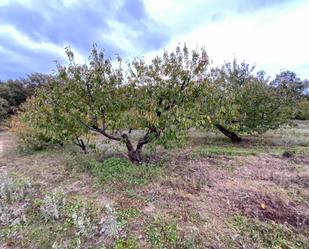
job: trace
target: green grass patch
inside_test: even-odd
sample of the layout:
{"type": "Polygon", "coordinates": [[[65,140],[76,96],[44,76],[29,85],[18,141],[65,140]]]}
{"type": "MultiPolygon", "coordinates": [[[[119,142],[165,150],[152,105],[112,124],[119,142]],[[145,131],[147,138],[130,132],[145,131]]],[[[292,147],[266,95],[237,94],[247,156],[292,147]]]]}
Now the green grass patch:
{"type": "Polygon", "coordinates": [[[144,185],[156,178],[161,174],[162,168],[156,165],[152,164],[144,164],[137,166],[128,161],[127,160],[115,157],[111,157],[102,163],[97,163],[93,169],[94,175],[98,178],[100,183],[105,184],[111,184],[117,186],[117,190],[127,190],[134,187],[144,185]]]}
{"type": "Polygon", "coordinates": [[[140,213],[139,210],[138,210],[134,208],[127,208],[123,209],[117,210],[117,222],[121,228],[127,225],[130,220],[135,218],[139,216],[140,213]]]}
{"type": "Polygon", "coordinates": [[[196,159],[205,157],[222,156],[232,156],[230,157],[237,156],[245,156],[258,155],[263,152],[258,148],[248,148],[236,147],[214,146],[210,146],[208,147],[201,147],[189,155],[190,160],[191,159],[196,159]]]}
{"type": "Polygon", "coordinates": [[[67,157],[65,166],[69,170],[74,170],[78,172],[87,172],[95,176],[97,180],[100,185],[104,185],[110,190],[117,189],[117,191],[127,191],[137,186],[145,185],[151,181],[162,175],[162,167],[160,163],[156,164],[148,164],[134,165],[129,161],[125,159],[117,157],[111,157],[105,160],[103,163],[98,161],[91,155],[72,154],[67,157]]]}
{"type": "Polygon", "coordinates": [[[114,246],[113,249],[138,249],[139,247],[138,248],[138,243],[136,239],[134,238],[130,238],[128,239],[119,239],[116,241],[114,246]]]}
{"type": "Polygon", "coordinates": [[[256,219],[249,218],[239,215],[235,215],[230,218],[229,225],[236,234],[236,235],[230,246],[233,246],[233,248],[245,248],[249,247],[273,249],[300,249],[305,248],[309,243],[309,239],[303,234],[297,232],[291,227],[287,225],[279,224],[272,222],[263,222],[256,219]]]}
{"type": "Polygon", "coordinates": [[[146,232],[148,240],[153,248],[157,249],[172,248],[179,248],[180,236],[179,232],[177,228],[177,221],[174,219],[170,219],[166,217],[157,217],[151,222],[150,222],[146,232]]]}

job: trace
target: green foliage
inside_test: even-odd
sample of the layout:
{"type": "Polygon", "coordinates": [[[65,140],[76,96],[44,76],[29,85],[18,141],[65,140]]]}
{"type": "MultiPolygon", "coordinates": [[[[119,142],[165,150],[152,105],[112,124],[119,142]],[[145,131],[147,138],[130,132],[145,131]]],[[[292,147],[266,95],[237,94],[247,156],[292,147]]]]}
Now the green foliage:
{"type": "Polygon", "coordinates": [[[73,52],[68,48],[66,52],[70,63],[66,66],[58,65],[58,74],[47,85],[36,92],[36,97],[27,103],[25,113],[21,115],[22,122],[38,130],[53,141],[64,141],[78,137],[90,131],[94,131],[112,140],[123,142],[128,149],[128,155],[130,160],[135,163],[141,163],[141,152],[144,145],[155,140],[168,147],[172,145],[184,145],[187,131],[191,124],[189,117],[193,109],[193,100],[196,93],[196,84],[200,81],[208,64],[208,58],[204,50],[191,52],[186,48],[177,47],[175,52],[169,53],[165,51],[161,57],[157,56],[148,64],[142,59],[136,59],[127,65],[127,70],[123,70],[121,58],[114,63],[94,46],[89,59],[89,63],[82,65],[75,63],[73,52]],[[123,132],[119,135],[115,133],[129,128],[143,130],[144,134],[138,141],[136,148],[133,147],[131,135],[123,132]]]}
{"type": "Polygon", "coordinates": [[[299,77],[297,77],[296,73],[292,71],[287,70],[285,71],[280,72],[280,74],[277,74],[274,80],[270,82],[270,85],[278,90],[282,96],[290,97],[290,101],[302,95],[304,91],[306,86],[305,84],[306,82],[301,80],[299,77]]]}
{"type": "Polygon", "coordinates": [[[166,217],[158,217],[152,221],[149,225],[146,234],[147,232],[147,237],[149,241],[152,246],[152,248],[158,249],[171,248],[179,248],[178,244],[180,240],[180,236],[179,232],[177,228],[177,223],[176,221],[171,219],[167,219],[166,217]]]}
{"type": "Polygon", "coordinates": [[[224,65],[220,68],[216,68],[211,71],[204,83],[200,86],[201,90],[200,102],[197,108],[200,112],[200,121],[202,126],[207,127],[219,124],[229,131],[242,134],[263,133],[270,129],[276,129],[282,124],[287,122],[292,115],[292,110],[288,107],[288,103],[287,99],[278,94],[275,89],[271,88],[268,84],[268,80],[263,72],[258,72],[256,76],[253,73],[254,68],[245,63],[238,64],[235,59],[232,64],[228,63],[224,65]]]}
{"type": "Polygon", "coordinates": [[[76,121],[57,108],[53,108],[56,100],[57,102],[57,96],[51,94],[47,95],[48,90],[54,82],[50,82],[50,85],[47,85],[38,89],[36,96],[28,99],[26,103],[22,106],[22,110],[15,119],[13,125],[18,137],[20,147],[24,149],[37,150],[41,149],[50,144],[58,144],[63,145],[64,142],[74,140],[87,133],[87,130],[76,121]]]}
{"type": "Polygon", "coordinates": [[[218,147],[220,146],[209,146],[205,147],[202,147],[198,149],[194,152],[189,155],[190,159],[194,159],[202,157],[209,157],[221,155],[224,156],[246,156],[257,155],[261,153],[262,151],[258,149],[254,148],[255,149],[249,149],[238,147],[233,147],[229,146],[229,147],[224,146],[218,147]]]}
{"type": "Polygon", "coordinates": [[[299,119],[304,120],[309,120],[309,99],[304,99],[300,101],[299,102],[297,108],[297,116],[295,116],[299,119]]]}
{"type": "Polygon", "coordinates": [[[116,249],[139,249],[137,240],[133,238],[128,238],[130,239],[118,239],[115,244],[113,248],[116,249]]]}
{"type": "Polygon", "coordinates": [[[1,121],[6,118],[10,108],[8,101],[5,99],[0,97],[0,121],[1,121]]]}
{"type": "Polygon", "coordinates": [[[308,239],[302,235],[297,233],[293,228],[287,225],[278,224],[269,222],[263,222],[256,219],[250,219],[240,215],[236,215],[231,218],[229,225],[241,236],[234,242],[239,243],[238,245],[243,247],[255,245],[259,248],[271,248],[275,249],[279,248],[286,249],[297,249],[306,248],[306,245],[308,245],[308,239]]]}
{"type": "Polygon", "coordinates": [[[156,177],[160,174],[160,168],[157,166],[144,164],[137,167],[130,162],[126,160],[117,157],[113,157],[104,161],[103,164],[97,164],[93,171],[94,173],[102,184],[111,184],[115,186],[119,190],[126,190],[133,187],[147,184],[151,180],[156,177]]]}
{"type": "Polygon", "coordinates": [[[51,76],[43,74],[35,73],[30,75],[26,78],[12,80],[12,79],[2,82],[0,80],[0,120],[6,118],[10,115],[15,114],[19,108],[20,105],[25,102],[27,98],[31,96],[35,93],[35,89],[47,83],[47,81],[51,79],[51,76]]]}
{"type": "Polygon", "coordinates": [[[130,219],[135,218],[140,214],[139,210],[138,210],[134,208],[127,208],[123,209],[117,210],[117,222],[119,223],[120,227],[122,227],[126,225],[130,219]]]}
{"type": "MultiPolygon", "coordinates": [[[[26,86],[19,80],[9,80],[1,84],[0,85],[0,98],[2,98],[6,100],[9,104],[10,107],[16,107],[18,106],[25,101],[28,95],[27,94],[26,86]]],[[[11,111],[13,111],[12,108],[11,111]]]]}

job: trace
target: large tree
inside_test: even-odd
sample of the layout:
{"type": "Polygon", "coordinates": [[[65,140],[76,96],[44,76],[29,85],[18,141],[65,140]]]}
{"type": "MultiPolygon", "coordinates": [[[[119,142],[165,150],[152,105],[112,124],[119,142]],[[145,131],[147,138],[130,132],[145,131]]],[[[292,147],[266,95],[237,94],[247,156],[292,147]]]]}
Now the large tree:
{"type": "Polygon", "coordinates": [[[199,108],[202,114],[206,114],[206,118],[202,116],[205,127],[210,125],[215,127],[234,142],[241,142],[240,134],[262,133],[270,129],[275,129],[288,120],[291,115],[291,111],[287,104],[287,101],[279,95],[275,89],[271,88],[268,84],[268,79],[264,72],[258,72],[255,76],[253,67],[246,63],[239,63],[235,60],[231,63],[226,63],[220,68],[216,68],[212,69],[204,83],[201,87],[204,92],[201,96],[202,103],[199,108]]]}
{"type": "Polygon", "coordinates": [[[149,63],[142,59],[136,59],[130,63],[123,70],[121,58],[113,61],[105,57],[104,53],[94,47],[88,63],[83,65],[77,64],[74,60],[74,55],[70,48],[66,50],[70,63],[66,66],[58,65],[58,74],[49,87],[39,92],[37,97],[44,101],[40,104],[46,105],[46,112],[53,115],[43,115],[42,119],[38,114],[31,124],[38,127],[51,127],[45,130],[56,134],[64,134],[71,137],[77,130],[65,127],[71,125],[99,133],[108,139],[124,143],[127,147],[129,159],[134,163],[139,164],[142,160],[142,150],[144,145],[152,141],[157,140],[164,144],[171,140],[178,141],[183,139],[190,125],[189,116],[193,109],[193,100],[196,95],[197,86],[203,77],[208,63],[208,57],[203,49],[199,52],[177,47],[176,51],[171,53],[166,52],[160,57],[156,57],[149,63]],[[131,134],[125,130],[138,129],[144,133],[137,141],[135,146],[131,134]],[[50,120],[49,116],[54,117],[50,120]]]}

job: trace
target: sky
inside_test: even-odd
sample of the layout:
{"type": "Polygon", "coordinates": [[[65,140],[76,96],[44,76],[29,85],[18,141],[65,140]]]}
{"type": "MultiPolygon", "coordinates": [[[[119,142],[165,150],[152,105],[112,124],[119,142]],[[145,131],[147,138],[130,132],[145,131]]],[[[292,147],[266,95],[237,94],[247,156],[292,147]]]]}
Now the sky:
{"type": "Polygon", "coordinates": [[[0,79],[18,78],[34,72],[47,73],[53,73],[56,67],[56,61],[66,64],[64,48],[69,46],[73,49],[77,61],[81,63],[85,62],[94,43],[112,58],[117,54],[126,59],[144,56],[148,58],[162,53],[163,49],[174,50],[177,45],[185,43],[190,48],[205,47],[213,66],[220,65],[235,58],[239,61],[245,61],[255,66],[259,70],[264,70],[272,77],[284,70],[294,70],[301,79],[309,78],[309,0],[153,0],[0,0],[0,79]]]}

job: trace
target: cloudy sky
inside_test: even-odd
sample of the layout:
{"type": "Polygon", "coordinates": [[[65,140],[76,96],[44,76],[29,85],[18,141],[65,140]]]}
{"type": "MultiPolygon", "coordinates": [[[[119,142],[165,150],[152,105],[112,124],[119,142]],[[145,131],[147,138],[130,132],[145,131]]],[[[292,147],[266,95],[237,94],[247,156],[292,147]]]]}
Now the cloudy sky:
{"type": "Polygon", "coordinates": [[[211,60],[216,65],[230,60],[235,57],[239,60],[243,60],[265,71],[272,76],[286,69],[294,70],[301,78],[309,78],[309,0],[153,0],[23,0],[0,0],[0,79],[17,78],[33,72],[51,73],[55,67],[55,59],[64,63],[64,48],[69,45],[75,51],[78,61],[85,61],[94,42],[111,56],[118,54],[126,58],[145,55],[149,57],[161,52],[164,48],[171,49],[175,48],[177,44],[185,42],[189,48],[205,47],[211,60]]]}

